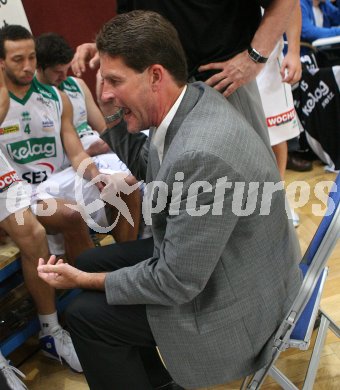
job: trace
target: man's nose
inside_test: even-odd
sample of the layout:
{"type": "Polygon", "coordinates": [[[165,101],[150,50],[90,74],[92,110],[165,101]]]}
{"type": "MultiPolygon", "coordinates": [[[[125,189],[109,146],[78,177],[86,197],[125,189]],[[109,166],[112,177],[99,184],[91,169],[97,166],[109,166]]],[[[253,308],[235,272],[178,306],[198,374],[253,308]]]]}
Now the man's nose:
{"type": "Polygon", "coordinates": [[[27,59],[24,64],[24,71],[31,72],[35,73],[36,65],[35,61],[33,61],[29,59],[27,59]]]}
{"type": "Polygon", "coordinates": [[[115,99],[115,94],[113,88],[111,87],[104,81],[101,95],[101,99],[104,103],[105,102],[111,101],[115,99]]]}

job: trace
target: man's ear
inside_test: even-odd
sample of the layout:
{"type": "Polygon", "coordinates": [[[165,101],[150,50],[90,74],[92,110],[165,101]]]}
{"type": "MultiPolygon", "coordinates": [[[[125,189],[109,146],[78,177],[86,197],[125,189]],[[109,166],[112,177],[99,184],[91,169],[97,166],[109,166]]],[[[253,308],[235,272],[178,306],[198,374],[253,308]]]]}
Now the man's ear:
{"type": "Polygon", "coordinates": [[[158,90],[159,86],[161,83],[163,79],[164,75],[164,68],[162,65],[156,64],[154,64],[149,67],[149,73],[151,80],[151,86],[153,91],[158,90]]]}

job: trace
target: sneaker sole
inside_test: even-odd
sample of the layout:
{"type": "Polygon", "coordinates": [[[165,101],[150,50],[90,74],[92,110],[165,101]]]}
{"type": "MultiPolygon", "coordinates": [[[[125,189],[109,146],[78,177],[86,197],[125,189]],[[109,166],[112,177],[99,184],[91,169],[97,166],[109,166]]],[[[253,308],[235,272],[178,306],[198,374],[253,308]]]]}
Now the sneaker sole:
{"type": "Polygon", "coordinates": [[[44,350],[41,350],[44,356],[46,356],[48,358],[58,361],[62,363],[65,363],[70,369],[72,371],[79,374],[83,373],[83,369],[82,371],[79,371],[70,366],[66,360],[62,357],[59,358],[52,354],[44,350]]]}

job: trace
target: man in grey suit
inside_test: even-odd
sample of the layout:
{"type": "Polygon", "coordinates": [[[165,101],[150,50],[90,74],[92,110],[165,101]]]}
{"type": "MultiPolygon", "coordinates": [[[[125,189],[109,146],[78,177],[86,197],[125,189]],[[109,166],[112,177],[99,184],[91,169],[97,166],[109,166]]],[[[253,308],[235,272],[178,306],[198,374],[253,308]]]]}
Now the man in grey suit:
{"type": "MultiPolygon", "coordinates": [[[[38,269],[40,277],[56,288],[80,287],[84,290],[67,309],[67,319],[75,347],[91,389],[145,390],[179,388],[164,386],[170,378],[155,355],[156,345],[173,380],[188,389],[225,383],[252,373],[266,363],[270,353],[272,336],[300,288],[300,273],[297,265],[300,255],[294,229],[285,212],[285,197],[282,187],[275,185],[280,179],[272,154],[246,120],[218,92],[201,82],[188,84],[185,57],[174,27],[157,13],[134,10],[110,20],[102,29],[97,38],[103,82],[101,94],[103,110],[113,128],[108,129],[105,138],[135,176],[147,182],[147,195],[143,203],[144,217],[151,222],[154,240],[153,257],[145,258],[138,250],[138,241],[126,244],[125,248],[136,255],[129,264],[120,257],[108,259],[95,250],[91,252],[94,264],[90,272],[74,268],[51,256],[46,265],[42,258],[38,269]],[[149,139],[139,131],[146,128],[152,128],[149,139]],[[123,111],[124,121],[119,121],[123,111]]],[[[104,197],[109,195],[109,189],[104,190],[104,197]]]]}

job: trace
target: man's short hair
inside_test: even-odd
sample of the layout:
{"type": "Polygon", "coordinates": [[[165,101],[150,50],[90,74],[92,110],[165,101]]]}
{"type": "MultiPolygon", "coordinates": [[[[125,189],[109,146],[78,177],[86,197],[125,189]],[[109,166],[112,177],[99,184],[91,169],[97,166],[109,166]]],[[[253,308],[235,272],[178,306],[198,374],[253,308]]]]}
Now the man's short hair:
{"type": "Polygon", "coordinates": [[[4,27],[0,28],[0,58],[4,60],[6,55],[5,50],[5,40],[14,41],[30,39],[34,39],[30,31],[28,30],[24,27],[20,25],[5,25],[4,27]]]}
{"type": "Polygon", "coordinates": [[[149,66],[156,64],[160,64],[170,73],[177,84],[182,85],[186,83],[187,79],[187,65],[184,51],[175,28],[170,22],[157,13],[149,11],[133,11],[119,15],[112,19],[103,26],[96,39],[96,44],[99,52],[107,54],[112,57],[120,57],[129,68],[141,73],[149,66]]]}
{"type": "Polygon", "coordinates": [[[74,55],[74,51],[67,42],[64,37],[56,33],[51,32],[42,34],[35,39],[36,45],[37,67],[41,68],[44,70],[49,67],[62,64],[63,65],[70,63],[74,55]]]}

